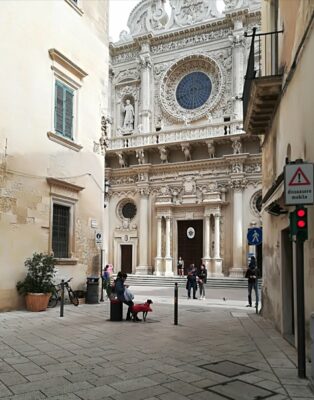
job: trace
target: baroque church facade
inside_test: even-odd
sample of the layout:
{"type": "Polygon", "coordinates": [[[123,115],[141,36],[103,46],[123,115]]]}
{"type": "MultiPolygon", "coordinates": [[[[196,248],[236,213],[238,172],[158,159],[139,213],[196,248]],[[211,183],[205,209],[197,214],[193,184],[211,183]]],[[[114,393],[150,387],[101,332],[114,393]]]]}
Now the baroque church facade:
{"type": "Polygon", "coordinates": [[[205,263],[210,277],[234,276],[242,277],[247,264],[247,256],[259,248],[247,246],[247,228],[260,226],[261,174],[261,149],[258,137],[249,136],[243,131],[242,112],[242,93],[250,42],[245,33],[260,25],[260,1],[226,0],[223,12],[217,9],[216,0],[181,0],[159,1],[143,0],[132,10],[128,20],[129,32],[123,31],[118,42],[110,44],[109,99],[109,113],[103,120],[103,141],[106,147],[106,185],[109,190],[105,200],[105,261],[114,265],[115,272],[122,271],[135,274],[151,274],[168,276],[177,275],[177,259],[181,256],[184,260],[186,271],[190,264],[205,263]]]}

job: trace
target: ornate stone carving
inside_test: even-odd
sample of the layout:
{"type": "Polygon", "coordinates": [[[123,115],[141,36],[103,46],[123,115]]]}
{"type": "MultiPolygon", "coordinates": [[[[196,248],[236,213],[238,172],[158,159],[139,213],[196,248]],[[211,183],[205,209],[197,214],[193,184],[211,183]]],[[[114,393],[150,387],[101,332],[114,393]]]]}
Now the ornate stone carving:
{"type": "Polygon", "coordinates": [[[119,35],[119,41],[122,42],[132,41],[133,40],[131,34],[126,31],[127,30],[122,30],[119,35]]]}
{"type": "Polygon", "coordinates": [[[232,173],[239,173],[243,172],[243,164],[238,162],[234,162],[236,163],[233,163],[231,167],[232,173]]]}
{"type": "Polygon", "coordinates": [[[113,56],[112,61],[113,65],[119,64],[124,62],[128,62],[134,60],[138,55],[138,51],[127,51],[129,52],[124,52],[117,55],[113,56]]]}
{"type": "Polygon", "coordinates": [[[190,25],[204,21],[214,17],[218,15],[218,11],[216,7],[216,2],[209,2],[205,0],[170,0],[170,4],[172,9],[171,20],[171,25],[167,28],[176,27],[180,27],[190,25]]]}
{"type": "Polygon", "coordinates": [[[176,119],[182,121],[192,121],[200,119],[216,106],[220,99],[224,88],[224,77],[221,69],[217,62],[213,59],[200,54],[194,55],[178,60],[164,75],[160,87],[160,99],[162,107],[167,114],[176,119]],[[193,71],[202,72],[206,74],[210,78],[212,86],[211,94],[206,102],[202,106],[192,110],[185,109],[180,106],[176,99],[176,89],[179,82],[186,74],[193,72],[193,71]]]}
{"type": "Polygon", "coordinates": [[[158,146],[160,153],[160,158],[162,163],[168,163],[168,151],[165,146],[160,146],[159,148],[158,146]]]}
{"type": "Polygon", "coordinates": [[[214,141],[206,141],[208,149],[209,158],[214,158],[215,156],[215,148],[214,141]]]}
{"type": "Polygon", "coordinates": [[[126,81],[136,81],[140,79],[139,73],[137,69],[131,70],[127,69],[118,73],[118,74],[114,76],[113,82],[115,85],[121,82],[126,81]]]}
{"type": "Polygon", "coordinates": [[[235,191],[243,191],[248,185],[248,180],[246,179],[234,179],[230,181],[229,182],[229,186],[235,191]]]}
{"type": "Polygon", "coordinates": [[[187,194],[194,194],[196,191],[196,185],[194,179],[191,177],[187,177],[184,182],[183,185],[184,192],[187,194]]]}
{"type": "Polygon", "coordinates": [[[145,154],[143,149],[140,149],[136,150],[136,157],[138,161],[138,164],[145,164],[146,160],[145,162],[145,154]]]}
{"type": "Polygon", "coordinates": [[[126,157],[124,153],[120,152],[117,152],[118,160],[120,167],[123,168],[127,167],[126,157]]]}
{"type": "Polygon", "coordinates": [[[139,88],[136,86],[132,85],[128,85],[118,89],[116,92],[118,100],[120,101],[127,96],[131,96],[135,99],[133,100],[138,100],[139,94],[139,88]]]}
{"type": "Polygon", "coordinates": [[[149,53],[145,54],[140,54],[138,58],[138,63],[139,69],[144,69],[153,67],[152,66],[152,61],[151,57],[149,53]]]}
{"type": "Polygon", "coordinates": [[[182,39],[177,40],[173,40],[173,41],[155,45],[151,46],[151,52],[154,54],[158,54],[181,49],[188,47],[192,47],[199,44],[209,42],[213,40],[222,39],[230,36],[232,32],[230,27],[229,28],[221,29],[214,30],[210,32],[198,34],[191,35],[190,37],[186,37],[182,39]]]}
{"type": "Polygon", "coordinates": [[[185,160],[186,161],[190,161],[192,160],[191,153],[191,146],[188,144],[182,144],[181,147],[184,154],[185,160]]]}
{"type": "Polygon", "coordinates": [[[261,173],[261,164],[259,163],[255,163],[257,164],[246,165],[244,169],[245,172],[248,173],[261,173]]]}
{"type": "Polygon", "coordinates": [[[240,154],[242,150],[242,145],[240,140],[239,139],[236,139],[232,140],[233,155],[234,154],[240,154]]]}

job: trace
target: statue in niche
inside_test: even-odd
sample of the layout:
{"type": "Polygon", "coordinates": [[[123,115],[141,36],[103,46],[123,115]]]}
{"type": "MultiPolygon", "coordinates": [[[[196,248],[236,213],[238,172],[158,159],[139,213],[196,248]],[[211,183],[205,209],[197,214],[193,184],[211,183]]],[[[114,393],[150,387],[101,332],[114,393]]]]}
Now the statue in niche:
{"type": "Polygon", "coordinates": [[[191,155],[190,146],[189,144],[186,144],[181,146],[185,157],[185,161],[191,161],[192,159],[191,155]]]}
{"type": "Polygon", "coordinates": [[[209,158],[215,158],[215,147],[213,143],[212,142],[208,142],[207,144],[208,148],[209,158]]]}
{"type": "Polygon", "coordinates": [[[240,154],[241,152],[242,146],[241,141],[240,141],[236,139],[237,140],[232,141],[233,154],[240,154]]]}
{"type": "Polygon", "coordinates": [[[123,128],[128,131],[132,131],[134,128],[134,108],[129,99],[127,99],[126,102],[125,106],[123,108],[124,113],[125,111],[124,119],[123,128]]]}
{"type": "Polygon", "coordinates": [[[167,149],[163,146],[160,146],[162,147],[159,147],[160,154],[160,158],[162,163],[168,163],[168,153],[167,149]]]}

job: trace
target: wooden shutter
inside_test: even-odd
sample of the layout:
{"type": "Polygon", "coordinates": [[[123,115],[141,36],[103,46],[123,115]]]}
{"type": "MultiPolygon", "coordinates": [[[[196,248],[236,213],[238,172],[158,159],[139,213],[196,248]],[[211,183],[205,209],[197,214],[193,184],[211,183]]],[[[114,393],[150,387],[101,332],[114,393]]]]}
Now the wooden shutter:
{"type": "Polygon", "coordinates": [[[67,88],[65,88],[65,94],[64,92],[65,98],[65,103],[64,124],[64,135],[67,137],[72,139],[72,135],[73,115],[73,91],[67,88]]]}
{"type": "Polygon", "coordinates": [[[63,95],[63,85],[59,82],[57,80],[55,88],[55,128],[56,132],[63,134],[63,110],[64,106],[63,95]]]}
{"type": "Polygon", "coordinates": [[[68,138],[72,139],[73,123],[73,97],[74,95],[72,90],[60,82],[56,80],[55,93],[55,130],[59,133],[68,138]]]}

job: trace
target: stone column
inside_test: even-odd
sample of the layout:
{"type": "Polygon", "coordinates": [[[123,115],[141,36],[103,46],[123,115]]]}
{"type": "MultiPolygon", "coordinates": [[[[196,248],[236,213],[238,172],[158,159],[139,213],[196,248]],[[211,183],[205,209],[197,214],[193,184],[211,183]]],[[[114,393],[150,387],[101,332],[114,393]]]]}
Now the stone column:
{"type": "Polygon", "coordinates": [[[170,216],[166,216],[166,245],[165,264],[165,276],[172,276],[174,275],[172,267],[172,263],[173,259],[171,255],[171,226],[172,220],[170,216]]]}
{"type": "Polygon", "coordinates": [[[151,130],[150,122],[151,112],[150,106],[151,104],[151,85],[150,80],[152,63],[150,55],[150,48],[148,43],[142,43],[141,53],[139,56],[139,63],[141,70],[141,111],[140,116],[141,114],[142,132],[145,133],[149,133],[151,130]]]}
{"type": "Polygon", "coordinates": [[[161,275],[162,267],[162,259],[163,261],[162,254],[162,217],[158,215],[157,220],[157,255],[155,259],[155,275],[159,276],[161,275]]]}
{"type": "Polygon", "coordinates": [[[220,220],[221,216],[220,212],[216,212],[214,216],[215,220],[215,237],[214,256],[215,262],[213,276],[216,277],[221,277],[223,276],[222,271],[222,260],[220,254],[220,220]]]}
{"type": "Polygon", "coordinates": [[[230,38],[232,43],[233,73],[233,90],[234,108],[234,112],[237,119],[242,119],[242,100],[241,100],[243,88],[243,77],[245,73],[243,69],[244,67],[244,42],[243,38],[244,36],[242,16],[240,16],[233,19],[234,27],[233,35],[230,38]]]}
{"type": "Polygon", "coordinates": [[[149,236],[149,230],[148,223],[149,217],[148,213],[149,189],[148,187],[140,188],[140,203],[139,230],[140,234],[139,251],[139,264],[136,268],[136,274],[148,274],[152,272],[152,267],[148,265],[148,258],[149,236]]]}
{"type": "Polygon", "coordinates": [[[211,244],[210,233],[210,213],[209,215],[205,215],[204,220],[204,249],[203,262],[205,265],[208,272],[210,272],[210,248],[211,244]]]}
{"type": "Polygon", "coordinates": [[[234,187],[233,210],[233,266],[230,272],[230,276],[237,277],[243,277],[243,262],[242,258],[243,250],[243,213],[242,209],[243,205],[243,196],[242,187],[234,187]]]}

